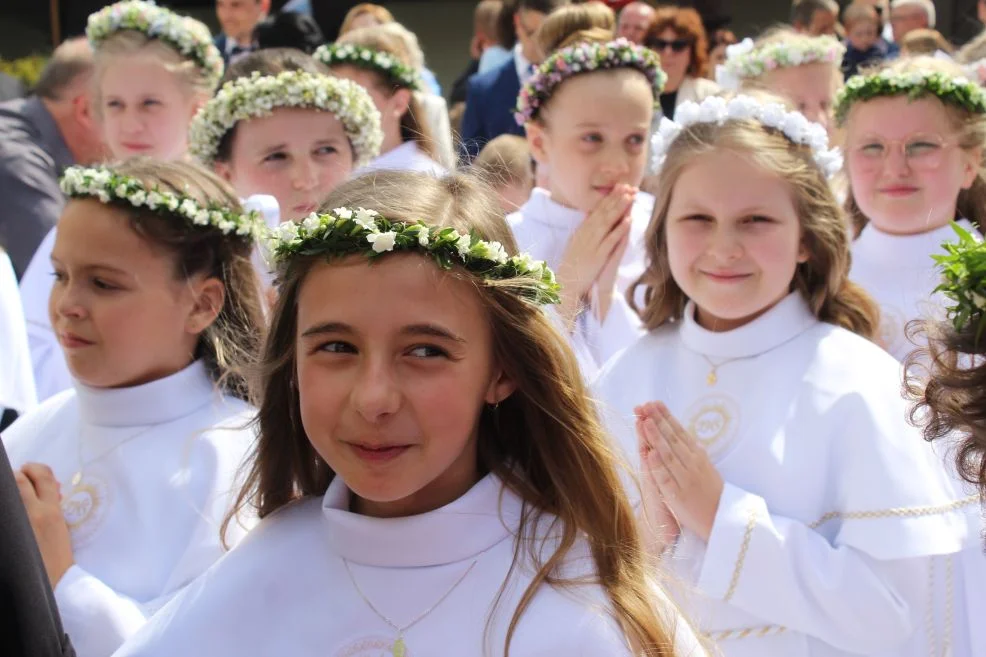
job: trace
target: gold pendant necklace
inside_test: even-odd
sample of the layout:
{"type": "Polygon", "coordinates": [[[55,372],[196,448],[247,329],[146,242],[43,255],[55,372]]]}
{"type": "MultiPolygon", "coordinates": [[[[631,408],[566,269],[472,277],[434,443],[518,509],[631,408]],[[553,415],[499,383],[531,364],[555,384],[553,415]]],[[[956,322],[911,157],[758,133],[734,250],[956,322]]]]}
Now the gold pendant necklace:
{"type": "Polygon", "coordinates": [[[761,354],[757,354],[750,356],[744,356],[732,358],[716,364],[714,361],[704,354],[699,354],[709,365],[711,369],[710,370],[706,377],[706,381],[709,386],[715,386],[718,381],[718,369],[724,365],[741,360],[755,358],[761,354]]]}
{"type": "Polygon", "coordinates": [[[469,574],[479,561],[475,559],[466,570],[446,592],[430,607],[412,621],[403,627],[399,626],[379,611],[364,593],[357,582],[347,559],[343,558],[342,560],[351,581],[356,591],[369,608],[382,620],[396,632],[397,636],[392,645],[391,652],[393,657],[405,657],[407,652],[404,636],[408,630],[426,617],[447,599],[469,574]]]}

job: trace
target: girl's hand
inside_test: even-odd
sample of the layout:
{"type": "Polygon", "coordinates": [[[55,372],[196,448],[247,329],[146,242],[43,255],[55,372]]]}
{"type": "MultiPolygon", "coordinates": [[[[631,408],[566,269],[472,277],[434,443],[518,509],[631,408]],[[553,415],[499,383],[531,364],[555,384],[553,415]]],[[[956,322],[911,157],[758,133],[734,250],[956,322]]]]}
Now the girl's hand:
{"type": "Polygon", "coordinates": [[[643,423],[646,417],[641,407],[635,408],[636,421],[635,425],[641,466],[640,479],[642,498],[642,535],[647,549],[651,556],[658,559],[662,556],[666,548],[676,540],[680,532],[678,523],[668,506],[655,477],[663,476],[664,470],[659,461],[658,452],[644,432],[643,423]]]}
{"type": "Polygon", "coordinates": [[[69,529],[60,506],[61,501],[60,486],[49,467],[41,464],[29,463],[15,473],[15,479],[44,562],[52,588],[55,588],[66,571],[74,564],[74,560],[69,529]]]}
{"type": "Polygon", "coordinates": [[[652,450],[658,455],[650,461],[654,464],[654,481],[669,508],[681,526],[687,528],[707,542],[711,533],[724,485],[722,478],[702,447],[691,434],[687,432],[671,414],[665,405],[659,402],[651,402],[639,407],[643,416],[639,421],[644,438],[652,450]]]}
{"type": "Polygon", "coordinates": [[[558,311],[568,326],[572,325],[587,294],[599,278],[601,273],[630,230],[629,214],[637,189],[627,185],[618,185],[588,213],[585,219],[569,240],[556,274],[561,290],[562,303],[558,311]]]}
{"type": "Polygon", "coordinates": [[[629,232],[630,222],[628,218],[627,225],[627,232],[616,246],[606,262],[597,280],[595,287],[595,301],[593,309],[599,322],[604,322],[611,304],[613,295],[617,293],[616,282],[620,266],[629,242],[629,232]]]}

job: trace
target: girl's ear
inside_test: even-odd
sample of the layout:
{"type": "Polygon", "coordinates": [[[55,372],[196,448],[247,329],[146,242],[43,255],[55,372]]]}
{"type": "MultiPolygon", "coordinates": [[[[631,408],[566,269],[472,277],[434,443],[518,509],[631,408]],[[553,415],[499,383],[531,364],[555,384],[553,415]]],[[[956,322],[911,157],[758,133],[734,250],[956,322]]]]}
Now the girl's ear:
{"type": "Polygon", "coordinates": [[[228,162],[216,161],[214,164],[214,169],[217,175],[218,175],[227,182],[232,183],[232,168],[228,162]]]}
{"type": "Polygon", "coordinates": [[[394,92],[389,101],[394,117],[400,120],[408,110],[412,99],[412,90],[401,88],[394,92]]]}
{"type": "Polygon", "coordinates": [[[193,296],[191,309],[185,323],[186,330],[189,334],[196,335],[200,334],[213,324],[220,313],[225,299],[225,286],[218,278],[209,277],[196,281],[188,281],[188,285],[193,296]]]}
{"type": "Polygon", "coordinates": [[[495,405],[501,402],[510,396],[516,389],[515,383],[501,370],[497,370],[495,376],[491,381],[484,399],[487,404],[495,405]]]}
{"type": "Polygon", "coordinates": [[[547,135],[543,124],[532,120],[525,125],[526,137],[532,156],[540,167],[546,167],[549,162],[546,149],[546,145],[547,135]]]}
{"type": "Polygon", "coordinates": [[[964,157],[963,164],[963,176],[961,189],[969,189],[976,180],[979,175],[983,154],[982,146],[968,150],[962,151],[964,157]]]}

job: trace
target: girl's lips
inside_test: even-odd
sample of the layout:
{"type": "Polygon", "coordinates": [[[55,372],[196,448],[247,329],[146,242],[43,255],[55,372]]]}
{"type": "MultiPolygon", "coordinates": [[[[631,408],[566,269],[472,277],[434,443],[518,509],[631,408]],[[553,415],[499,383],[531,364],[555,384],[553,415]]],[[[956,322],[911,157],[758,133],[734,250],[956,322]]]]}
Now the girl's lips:
{"type": "Polygon", "coordinates": [[[717,282],[728,283],[738,282],[744,280],[750,276],[750,274],[725,272],[702,272],[704,275],[717,282]]]}
{"type": "Polygon", "coordinates": [[[63,333],[59,335],[62,346],[69,349],[80,348],[93,345],[93,342],[84,339],[72,333],[63,333]]]}
{"type": "Polygon", "coordinates": [[[350,443],[349,446],[358,458],[368,463],[377,464],[387,463],[396,459],[410,449],[411,445],[398,445],[374,447],[363,445],[350,443]]]}
{"type": "Polygon", "coordinates": [[[151,150],[153,146],[146,144],[137,144],[125,143],[122,144],[124,148],[130,151],[137,152],[145,152],[151,150]]]}
{"type": "Polygon", "coordinates": [[[881,193],[891,196],[904,196],[912,194],[919,190],[916,187],[902,185],[898,186],[892,186],[879,189],[881,193]]]}

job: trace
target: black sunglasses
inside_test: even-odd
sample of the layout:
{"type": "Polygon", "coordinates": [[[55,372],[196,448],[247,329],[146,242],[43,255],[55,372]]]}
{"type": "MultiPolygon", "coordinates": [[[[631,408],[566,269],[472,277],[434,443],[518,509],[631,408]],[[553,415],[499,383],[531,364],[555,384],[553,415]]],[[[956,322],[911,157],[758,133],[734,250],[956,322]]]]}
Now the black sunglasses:
{"type": "Polygon", "coordinates": [[[671,41],[658,38],[650,40],[647,44],[647,46],[656,51],[661,52],[670,47],[673,52],[679,53],[685,50],[691,46],[693,40],[687,39],[676,39],[671,41]]]}

